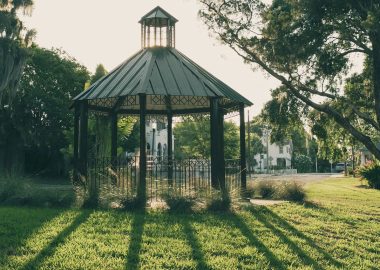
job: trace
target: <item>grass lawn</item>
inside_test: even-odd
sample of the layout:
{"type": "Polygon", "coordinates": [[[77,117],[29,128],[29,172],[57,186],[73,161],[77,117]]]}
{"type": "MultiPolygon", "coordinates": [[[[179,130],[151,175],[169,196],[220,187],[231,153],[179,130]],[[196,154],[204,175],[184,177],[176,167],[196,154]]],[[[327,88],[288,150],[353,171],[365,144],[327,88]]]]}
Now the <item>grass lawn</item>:
{"type": "Polygon", "coordinates": [[[361,183],[356,179],[331,178],[327,180],[308,184],[307,188],[309,199],[315,203],[303,205],[288,203],[267,207],[249,207],[230,213],[219,214],[214,213],[173,214],[163,211],[152,211],[137,213],[127,213],[116,211],[100,211],[35,208],[0,207],[0,269],[189,269],[380,269],[380,191],[358,187],[361,183]]]}

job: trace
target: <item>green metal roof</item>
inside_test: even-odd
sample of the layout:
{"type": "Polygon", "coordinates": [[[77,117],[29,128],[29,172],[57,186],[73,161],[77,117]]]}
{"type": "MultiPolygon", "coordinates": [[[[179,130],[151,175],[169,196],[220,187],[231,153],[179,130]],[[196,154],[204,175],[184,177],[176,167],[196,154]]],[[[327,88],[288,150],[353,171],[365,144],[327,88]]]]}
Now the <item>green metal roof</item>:
{"type": "MultiPolygon", "coordinates": [[[[186,108],[187,109],[204,107],[209,108],[209,97],[219,97],[228,105],[243,103],[249,107],[252,103],[221,81],[174,48],[164,47],[157,47],[155,48],[146,48],[140,51],[124,62],[108,74],[96,82],[87,90],[78,95],[74,100],[88,100],[99,106],[114,107],[117,98],[121,97],[138,96],[138,94],[145,94],[151,97],[152,109],[166,109],[163,105],[162,97],[169,96],[176,100],[173,104],[173,110],[186,108]],[[106,100],[107,102],[100,103],[95,100],[106,100]],[[156,107],[152,106],[155,101],[156,107]]],[[[130,101],[125,101],[124,108],[138,108],[137,104],[130,101]]]]}

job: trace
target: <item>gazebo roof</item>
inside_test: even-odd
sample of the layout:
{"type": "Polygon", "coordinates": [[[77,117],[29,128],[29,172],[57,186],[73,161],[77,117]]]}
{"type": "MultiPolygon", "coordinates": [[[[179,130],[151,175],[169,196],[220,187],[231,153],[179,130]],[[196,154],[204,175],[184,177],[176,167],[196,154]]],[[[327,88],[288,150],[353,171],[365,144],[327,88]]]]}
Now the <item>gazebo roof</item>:
{"type": "Polygon", "coordinates": [[[252,103],[221,81],[202,68],[183,54],[174,48],[168,47],[155,47],[151,48],[145,48],[128,59],[108,74],[96,82],[86,91],[78,95],[74,100],[89,100],[90,110],[92,104],[94,109],[115,109],[116,105],[118,109],[131,110],[138,109],[138,94],[146,94],[148,98],[147,110],[161,110],[166,111],[167,107],[167,102],[165,97],[170,97],[171,108],[174,113],[178,110],[188,109],[209,110],[209,97],[217,97],[221,98],[221,104],[225,107],[232,107],[242,102],[247,106],[253,105],[252,103]]]}

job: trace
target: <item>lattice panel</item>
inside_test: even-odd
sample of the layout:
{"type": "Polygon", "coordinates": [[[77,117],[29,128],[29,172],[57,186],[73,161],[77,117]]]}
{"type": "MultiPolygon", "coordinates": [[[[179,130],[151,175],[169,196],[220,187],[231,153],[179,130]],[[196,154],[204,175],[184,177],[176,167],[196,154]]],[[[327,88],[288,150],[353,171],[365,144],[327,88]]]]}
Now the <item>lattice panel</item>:
{"type": "Polygon", "coordinates": [[[99,107],[109,109],[114,108],[112,107],[116,104],[117,98],[104,98],[102,99],[94,99],[88,100],[88,104],[90,105],[99,107]]]}

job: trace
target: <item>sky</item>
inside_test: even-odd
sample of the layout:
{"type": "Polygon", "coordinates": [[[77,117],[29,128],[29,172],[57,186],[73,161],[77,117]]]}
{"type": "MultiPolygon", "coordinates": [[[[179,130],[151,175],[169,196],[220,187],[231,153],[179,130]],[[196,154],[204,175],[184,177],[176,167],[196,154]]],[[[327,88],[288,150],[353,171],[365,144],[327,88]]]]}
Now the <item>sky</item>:
{"type": "Polygon", "coordinates": [[[140,38],[140,26],[138,22],[141,17],[158,5],[164,9],[179,20],[176,26],[176,49],[180,51],[254,103],[252,107],[246,109],[246,117],[248,109],[251,116],[259,114],[263,106],[270,98],[270,90],[278,86],[278,81],[269,77],[262,71],[247,64],[229,48],[218,41],[210,32],[197,15],[200,5],[196,0],[110,0],[106,1],[94,0],[34,0],[35,4],[31,16],[22,18],[27,28],[34,28],[37,32],[36,42],[39,46],[47,48],[61,48],[75,58],[93,73],[97,65],[101,63],[109,71],[141,49],[140,38]]]}

